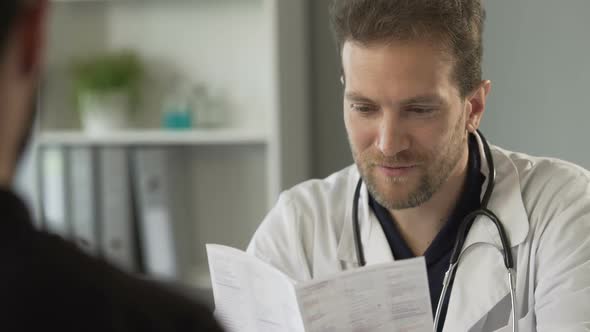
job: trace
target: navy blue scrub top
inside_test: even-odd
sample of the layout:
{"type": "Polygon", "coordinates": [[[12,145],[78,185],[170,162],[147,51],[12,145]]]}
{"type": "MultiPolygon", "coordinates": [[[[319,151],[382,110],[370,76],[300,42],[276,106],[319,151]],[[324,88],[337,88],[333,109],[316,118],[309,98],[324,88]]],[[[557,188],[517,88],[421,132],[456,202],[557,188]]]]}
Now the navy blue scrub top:
{"type": "MultiPolygon", "coordinates": [[[[481,159],[479,153],[479,149],[475,136],[469,135],[469,154],[466,180],[464,186],[463,192],[450,218],[437,235],[424,254],[427,268],[432,310],[434,316],[442,288],[444,275],[449,266],[450,258],[460,224],[464,217],[481,206],[480,195],[485,177],[480,170],[481,159]]],[[[381,225],[393,254],[396,260],[412,258],[416,257],[412,252],[399,232],[393,219],[388,210],[375,201],[370,194],[369,204],[381,225]]],[[[440,332],[444,324],[451,289],[450,287],[444,300],[439,328],[440,332]]]]}

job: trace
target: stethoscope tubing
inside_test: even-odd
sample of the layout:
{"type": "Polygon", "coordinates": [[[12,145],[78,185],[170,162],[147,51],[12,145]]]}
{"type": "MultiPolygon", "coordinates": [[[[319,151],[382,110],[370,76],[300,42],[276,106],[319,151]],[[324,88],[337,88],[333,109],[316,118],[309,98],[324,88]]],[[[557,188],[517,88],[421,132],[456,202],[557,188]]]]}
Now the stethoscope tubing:
{"type": "MultiPolygon", "coordinates": [[[[510,285],[510,291],[512,307],[512,314],[513,332],[518,331],[516,320],[516,303],[514,279],[514,263],[509,240],[505,232],[503,225],[497,216],[487,208],[490,199],[494,188],[496,172],[490,146],[480,130],[476,130],[482,142],[489,172],[486,189],[481,204],[481,208],[468,214],[461,222],[451,256],[449,267],[445,274],[442,291],[438,303],[434,321],[434,331],[437,332],[441,314],[443,301],[449,288],[451,287],[460,259],[462,250],[470,227],[478,216],[484,216],[495,225],[500,238],[502,248],[501,251],[503,258],[504,264],[508,272],[508,277],[510,285]]],[[[355,249],[359,266],[365,266],[366,262],[360,234],[358,215],[358,211],[361,187],[363,182],[361,177],[357,183],[354,194],[353,203],[353,228],[355,249]]]]}

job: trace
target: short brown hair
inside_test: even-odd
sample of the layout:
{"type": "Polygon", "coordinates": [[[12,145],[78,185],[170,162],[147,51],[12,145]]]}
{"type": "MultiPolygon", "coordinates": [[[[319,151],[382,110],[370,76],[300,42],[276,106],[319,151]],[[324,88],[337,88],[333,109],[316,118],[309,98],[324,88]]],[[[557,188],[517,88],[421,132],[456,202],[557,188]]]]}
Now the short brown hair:
{"type": "Polygon", "coordinates": [[[454,77],[463,98],[480,84],[482,77],[481,65],[483,53],[482,37],[485,12],[480,0],[332,0],[330,15],[331,25],[340,51],[346,41],[353,41],[363,44],[367,44],[399,40],[404,41],[424,39],[442,43],[453,56],[455,61],[454,77]]]}

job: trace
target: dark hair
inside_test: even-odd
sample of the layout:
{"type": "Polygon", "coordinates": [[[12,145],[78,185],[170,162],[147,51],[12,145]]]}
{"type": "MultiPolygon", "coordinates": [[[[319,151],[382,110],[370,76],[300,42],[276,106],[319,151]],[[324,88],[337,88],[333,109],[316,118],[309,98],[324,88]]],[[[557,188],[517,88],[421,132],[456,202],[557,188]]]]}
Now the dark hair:
{"type": "Polygon", "coordinates": [[[454,62],[454,77],[463,98],[478,86],[482,79],[481,66],[483,50],[482,40],[483,26],[485,19],[485,11],[480,0],[332,0],[330,15],[331,26],[340,51],[346,41],[352,41],[367,45],[373,43],[396,41],[427,40],[438,43],[453,55],[454,62]]]}
{"type": "Polygon", "coordinates": [[[2,51],[7,38],[8,34],[11,29],[18,14],[21,9],[23,2],[22,0],[0,0],[0,51],[2,51]]]}

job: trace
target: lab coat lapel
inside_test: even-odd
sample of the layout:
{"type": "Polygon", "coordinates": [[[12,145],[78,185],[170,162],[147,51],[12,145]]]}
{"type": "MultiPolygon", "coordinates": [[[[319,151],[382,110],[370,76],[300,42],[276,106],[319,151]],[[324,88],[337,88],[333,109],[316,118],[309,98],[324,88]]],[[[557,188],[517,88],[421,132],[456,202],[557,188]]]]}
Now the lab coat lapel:
{"type": "MultiPolygon", "coordinates": [[[[364,183],[361,189],[358,208],[359,218],[359,225],[361,236],[361,240],[367,265],[389,262],[394,260],[388,243],[384,233],[376,217],[371,211],[369,205],[369,198],[368,191],[364,183]]],[[[359,178],[358,172],[355,167],[349,178],[348,192],[350,192],[350,197],[347,201],[347,210],[337,251],[338,259],[347,267],[351,267],[358,266],[352,223],[352,207],[355,203],[352,198],[356,184],[359,178]]]]}
{"type": "MultiPolygon", "coordinates": [[[[446,332],[467,331],[482,318],[501,300],[509,293],[506,272],[500,252],[489,244],[500,247],[500,240],[495,227],[491,222],[477,218],[467,236],[451,294],[444,330],[446,332]]],[[[512,248],[516,247],[526,239],[529,229],[528,216],[523,204],[518,172],[515,165],[502,149],[492,147],[492,153],[497,174],[495,188],[488,206],[500,219],[508,236],[512,248]]],[[[383,263],[394,260],[387,240],[374,214],[370,212],[367,189],[363,184],[359,205],[359,221],[363,246],[367,264],[383,263]]],[[[349,176],[347,206],[347,211],[337,253],[338,257],[346,267],[358,266],[356,256],[352,223],[352,195],[359,177],[355,167],[349,176]]],[[[489,180],[489,174],[481,140],[478,136],[482,162],[482,172],[489,180]]],[[[488,183],[484,183],[484,189],[488,183]]]]}
{"type": "MultiPolygon", "coordinates": [[[[505,268],[500,254],[497,249],[478,241],[464,251],[458,266],[452,290],[444,326],[444,332],[467,331],[493,308],[501,300],[509,293],[505,268]]],[[[484,223],[475,223],[472,228],[468,237],[479,238],[489,237],[490,233],[484,223]]]]}
{"type": "MultiPolygon", "coordinates": [[[[444,330],[446,332],[467,331],[490,311],[501,300],[509,293],[506,269],[503,262],[502,254],[494,247],[501,248],[500,238],[496,228],[491,221],[478,217],[467,236],[453,285],[444,330]]],[[[491,148],[497,174],[495,187],[488,208],[496,214],[502,223],[509,239],[511,248],[516,247],[526,239],[529,228],[528,217],[522,199],[518,172],[514,164],[503,151],[497,148],[491,148]]],[[[482,159],[482,171],[489,180],[489,174],[480,138],[478,136],[482,159]]]]}
{"type": "MultiPolygon", "coordinates": [[[[528,235],[529,227],[528,215],[524,206],[518,169],[511,159],[507,155],[505,151],[492,145],[491,150],[496,170],[496,177],[494,189],[488,205],[488,209],[495,213],[502,223],[511,246],[515,247],[524,241],[528,235]]],[[[467,248],[471,244],[481,241],[500,245],[500,238],[494,225],[490,222],[483,221],[491,233],[491,237],[483,239],[476,237],[468,238],[463,248],[467,248]]],[[[483,186],[482,195],[482,199],[488,183],[489,177],[489,172],[481,138],[476,135],[480,149],[480,155],[482,158],[482,172],[486,177],[486,181],[483,186]]]]}

